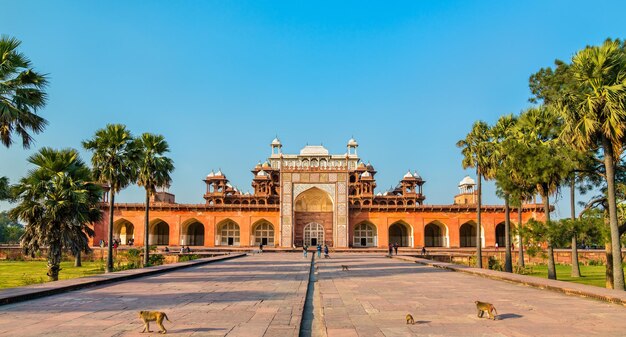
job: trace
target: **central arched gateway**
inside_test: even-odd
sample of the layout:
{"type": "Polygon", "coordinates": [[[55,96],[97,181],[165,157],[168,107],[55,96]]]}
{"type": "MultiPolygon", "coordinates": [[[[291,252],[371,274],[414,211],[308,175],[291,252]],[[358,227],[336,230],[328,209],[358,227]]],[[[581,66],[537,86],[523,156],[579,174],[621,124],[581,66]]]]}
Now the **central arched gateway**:
{"type": "Polygon", "coordinates": [[[326,244],[333,247],[333,221],[334,217],[333,206],[333,202],[328,192],[316,187],[312,187],[298,195],[294,202],[294,213],[295,223],[294,242],[296,246],[309,245],[326,244]]]}
{"type": "Polygon", "coordinates": [[[389,227],[389,244],[396,244],[401,247],[412,247],[411,227],[403,222],[396,222],[389,227]]]}

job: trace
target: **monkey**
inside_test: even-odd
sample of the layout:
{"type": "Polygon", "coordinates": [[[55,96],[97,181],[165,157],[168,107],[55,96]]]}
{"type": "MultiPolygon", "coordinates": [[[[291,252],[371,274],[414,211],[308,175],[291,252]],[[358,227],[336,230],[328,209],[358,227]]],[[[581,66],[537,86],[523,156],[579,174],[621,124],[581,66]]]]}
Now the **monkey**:
{"type": "Polygon", "coordinates": [[[347,265],[341,265],[342,269],[342,271],[349,271],[349,266],[347,265]]]}
{"type": "Polygon", "coordinates": [[[489,320],[490,319],[496,320],[496,316],[498,315],[497,311],[494,305],[490,303],[485,302],[475,301],[475,302],[477,309],[477,317],[482,318],[485,312],[487,312],[489,316],[489,320]],[[494,317],[493,312],[495,312],[495,316],[494,317]]]}
{"type": "Polygon", "coordinates": [[[406,316],[406,324],[415,324],[415,322],[413,317],[409,312],[406,316]]]}
{"type": "Polygon", "coordinates": [[[164,312],[152,311],[139,311],[138,315],[140,319],[144,322],[144,330],[141,332],[153,332],[149,330],[149,321],[155,321],[160,328],[159,333],[166,334],[167,330],[165,328],[162,323],[164,318],[171,322],[167,316],[164,312]]]}

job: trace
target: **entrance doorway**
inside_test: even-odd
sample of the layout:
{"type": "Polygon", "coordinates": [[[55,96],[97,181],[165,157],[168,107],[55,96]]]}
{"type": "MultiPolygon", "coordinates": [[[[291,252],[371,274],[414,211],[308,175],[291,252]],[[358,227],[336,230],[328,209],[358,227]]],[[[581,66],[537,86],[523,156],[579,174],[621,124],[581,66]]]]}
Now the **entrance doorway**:
{"type": "Polygon", "coordinates": [[[389,228],[389,243],[393,244],[397,243],[401,247],[411,247],[410,236],[410,229],[403,223],[398,222],[393,224],[389,228]]]}
{"type": "Polygon", "coordinates": [[[324,244],[324,229],[322,225],[318,223],[310,223],[305,226],[304,231],[304,245],[315,246],[319,244],[324,244]]]}

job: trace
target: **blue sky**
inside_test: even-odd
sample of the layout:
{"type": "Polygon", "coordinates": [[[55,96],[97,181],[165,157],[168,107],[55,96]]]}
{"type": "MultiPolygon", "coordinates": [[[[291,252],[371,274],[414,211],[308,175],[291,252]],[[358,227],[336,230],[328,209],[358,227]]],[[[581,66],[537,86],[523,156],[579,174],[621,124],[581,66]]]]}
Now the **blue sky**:
{"type": "MultiPolygon", "coordinates": [[[[295,153],[306,144],[323,144],[333,153],[344,153],[347,141],[352,135],[360,143],[359,156],[377,168],[378,192],[396,184],[408,169],[417,170],[427,182],[424,188],[428,204],[450,204],[460,179],[473,172],[462,170],[460,150],[454,146],[479,118],[493,124],[501,114],[517,113],[529,105],[528,76],[542,67],[550,66],[555,58],[568,59],[587,44],[600,44],[606,37],[625,38],[626,29],[623,18],[626,2],[598,1],[592,6],[583,1],[425,1],[387,2],[337,1],[101,1],[18,1],[4,1],[0,32],[23,40],[21,50],[31,59],[37,70],[50,74],[49,103],[41,113],[50,123],[31,150],[0,148],[0,173],[15,181],[29,170],[25,158],[42,146],[80,148],[80,142],[91,137],[95,131],[109,123],[125,123],[136,135],[145,132],[161,133],[168,139],[176,166],[171,189],[180,203],[203,203],[203,177],[211,170],[221,168],[234,185],[249,191],[253,165],[269,156],[271,140],[278,134],[286,152],[295,153]]],[[[117,200],[124,202],[142,202],[142,189],[130,186],[117,200]]],[[[487,184],[484,197],[486,204],[502,203],[495,195],[493,184],[487,184]]],[[[569,216],[568,202],[560,202],[556,217],[569,216]]],[[[8,204],[0,204],[0,211],[8,208],[8,204]]],[[[91,157],[82,150],[85,161],[91,157]]]]}

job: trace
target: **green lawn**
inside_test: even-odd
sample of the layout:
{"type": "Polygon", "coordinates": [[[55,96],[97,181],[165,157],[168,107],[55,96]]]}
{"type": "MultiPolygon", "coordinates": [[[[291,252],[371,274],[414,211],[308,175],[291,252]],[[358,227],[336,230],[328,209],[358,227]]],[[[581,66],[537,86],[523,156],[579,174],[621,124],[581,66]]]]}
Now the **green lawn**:
{"type": "MultiPolygon", "coordinates": [[[[47,270],[46,261],[0,261],[0,289],[45,282],[49,279],[46,274],[47,270]]],[[[61,270],[59,274],[59,279],[68,279],[93,275],[103,273],[103,263],[99,261],[96,262],[82,261],[82,267],[74,267],[72,262],[61,262],[61,270]]]]}
{"type": "MultiPolygon", "coordinates": [[[[559,280],[602,287],[605,287],[605,266],[592,266],[580,265],[581,277],[579,278],[575,278],[571,277],[571,265],[557,265],[556,267],[557,279],[559,280]]],[[[531,276],[547,278],[547,265],[532,265],[533,272],[531,276]]]]}

